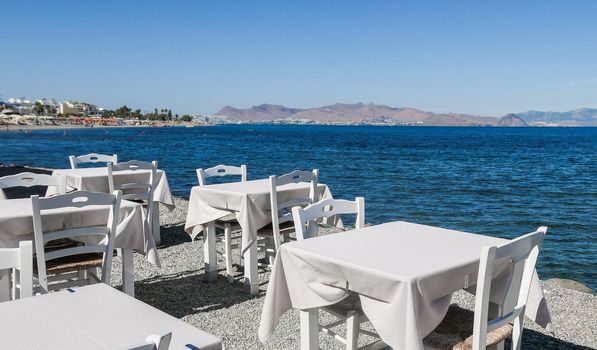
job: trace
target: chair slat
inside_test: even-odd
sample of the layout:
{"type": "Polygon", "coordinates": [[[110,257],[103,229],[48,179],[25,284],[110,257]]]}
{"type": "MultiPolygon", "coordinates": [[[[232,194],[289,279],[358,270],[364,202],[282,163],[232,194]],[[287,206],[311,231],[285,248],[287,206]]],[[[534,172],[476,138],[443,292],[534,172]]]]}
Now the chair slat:
{"type": "Polygon", "coordinates": [[[101,226],[96,226],[92,227],[86,227],[70,229],[49,232],[44,234],[43,239],[44,243],[55,240],[59,239],[80,237],[87,236],[91,236],[100,235],[104,236],[109,235],[110,231],[109,228],[101,226]]]}
{"type": "Polygon", "coordinates": [[[79,255],[93,253],[106,253],[106,245],[83,245],[85,246],[80,246],[62,249],[44,253],[46,261],[50,261],[52,260],[69,256],[79,255]]]}
{"type": "Polygon", "coordinates": [[[69,158],[72,170],[78,168],[78,164],[89,163],[96,163],[100,162],[105,163],[110,163],[117,164],[117,155],[115,154],[111,156],[102,154],[94,153],[78,156],[71,155],[69,158]]]}

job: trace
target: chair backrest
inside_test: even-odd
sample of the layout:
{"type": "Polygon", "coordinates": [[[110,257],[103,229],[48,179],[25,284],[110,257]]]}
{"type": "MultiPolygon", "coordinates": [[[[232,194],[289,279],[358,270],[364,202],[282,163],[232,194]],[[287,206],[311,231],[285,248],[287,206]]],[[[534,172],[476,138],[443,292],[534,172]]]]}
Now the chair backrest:
{"type": "Polygon", "coordinates": [[[168,350],[171,340],[172,332],[168,332],[160,335],[151,335],[146,338],[144,343],[127,349],[128,350],[168,350]]]}
{"type": "Polygon", "coordinates": [[[296,170],[280,176],[273,175],[269,177],[270,183],[270,201],[272,220],[272,226],[275,248],[278,249],[281,243],[280,234],[280,224],[290,221],[292,221],[292,216],[291,209],[296,206],[306,206],[319,200],[318,186],[319,172],[318,168],[311,171],[306,171],[296,170]],[[310,182],[310,186],[309,197],[291,199],[285,202],[279,203],[277,196],[278,187],[294,183],[300,183],[303,182],[310,182]]]}
{"type": "Polygon", "coordinates": [[[542,226],[535,231],[517,238],[501,246],[487,246],[482,248],[476,290],[475,310],[473,332],[473,349],[478,350],[486,348],[486,340],[487,332],[494,330],[514,320],[513,349],[520,349],[520,339],[522,332],[522,321],[524,316],[528,296],[535,268],[536,261],[548,227],[542,226]],[[513,264],[511,277],[509,283],[508,293],[512,293],[516,297],[514,309],[492,320],[488,320],[489,300],[494,267],[496,262],[507,258],[513,264]]]}
{"type": "Polygon", "coordinates": [[[218,165],[207,169],[196,169],[199,185],[202,186],[206,185],[206,179],[210,177],[235,176],[241,176],[241,181],[243,182],[247,181],[247,165],[236,166],[222,165],[218,165]]]}
{"type": "Polygon", "coordinates": [[[69,158],[70,164],[72,169],[76,169],[78,166],[78,164],[87,163],[96,163],[100,162],[105,163],[110,163],[117,164],[117,155],[113,154],[112,156],[108,155],[93,153],[79,156],[70,155],[69,158]]]}
{"type": "Polygon", "coordinates": [[[76,191],[67,194],[41,198],[37,196],[31,196],[33,215],[34,239],[39,282],[42,293],[48,293],[48,286],[46,266],[47,261],[69,256],[93,253],[103,253],[101,282],[110,284],[114,239],[119,218],[119,212],[122,193],[116,190],[112,194],[81,191],[76,191]],[[66,208],[82,208],[92,206],[104,206],[110,211],[106,225],[99,226],[73,227],[67,229],[44,232],[42,211],[51,209],[66,208]],[[56,248],[49,252],[45,252],[45,245],[49,242],[64,239],[88,238],[93,236],[98,237],[98,244],[88,244],[74,247],[56,248]]]}
{"type": "MultiPolygon", "coordinates": [[[[19,241],[19,248],[0,248],[0,270],[6,270],[10,269],[19,271],[18,282],[16,278],[13,284],[13,299],[28,297],[32,296],[33,266],[32,241],[19,241]],[[18,283],[18,291],[16,286],[18,283]]],[[[13,276],[17,276],[13,271],[13,276]]]]}
{"type": "Polygon", "coordinates": [[[303,240],[317,236],[318,224],[322,218],[328,218],[339,215],[348,214],[356,214],[355,227],[358,229],[364,227],[365,217],[364,197],[356,197],[354,201],[335,199],[326,199],[310,205],[304,208],[298,207],[292,208],[292,212],[297,240],[303,240]]]}
{"type": "Polygon", "coordinates": [[[45,174],[40,174],[29,172],[23,172],[18,174],[5,176],[0,179],[0,199],[5,199],[2,189],[14,187],[50,186],[55,186],[58,190],[55,192],[62,194],[66,192],[66,177],[62,176],[56,176],[45,174]]]}

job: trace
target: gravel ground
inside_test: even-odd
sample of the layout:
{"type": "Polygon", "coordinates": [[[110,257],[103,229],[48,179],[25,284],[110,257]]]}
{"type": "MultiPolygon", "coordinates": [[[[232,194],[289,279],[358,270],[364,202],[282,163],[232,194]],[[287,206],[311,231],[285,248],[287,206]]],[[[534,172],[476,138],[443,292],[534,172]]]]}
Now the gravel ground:
{"type": "MultiPolygon", "coordinates": [[[[268,270],[260,270],[260,295],[250,298],[244,291],[241,272],[237,273],[235,284],[228,284],[225,277],[224,262],[219,258],[220,276],[216,281],[208,283],[203,282],[203,249],[201,241],[190,242],[190,237],[183,231],[189,202],[176,197],[177,208],[171,212],[162,207],[160,214],[162,226],[162,244],[158,248],[162,264],[161,270],[148,263],[140,254],[135,254],[135,285],[137,298],[196,327],[220,337],[226,349],[298,349],[300,344],[298,311],[292,310],[284,315],[272,337],[266,344],[261,344],[257,338],[257,331],[269,274],[268,270]]],[[[531,322],[526,322],[522,349],[597,349],[597,296],[576,282],[565,280],[547,280],[544,284],[547,301],[552,316],[554,335],[547,334],[543,329],[531,322]]],[[[45,194],[45,187],[11,189],[5,192],[7,198],[28,197],[32,194],[45,194]]],[[[472,309],[475,299],[463,290],[453,294],[453,302],[472,309]]],[[[0,166],[0,176],[29,171],[40,173],[51,173],[44,169],[0,166]]],[[[321,335],[320,339],[321,349],[344,349],[339,343],[327,336],[321,335]]],[[[119,288],[121,279],[120,258],[114,258],[112,285],[119,288]]],[[[333,319],[321,313],[320,318],[326,321],[333,319]]],[[[361,337],[361,343],[369,340],[361,337]]]]}
{"type": "MultiPolygon", "coordinates": [[[[203,282],[203,252],[201,240],[192,242],[183,230],[188,203],[185,199],[176,199],[177,208],[172,212],[162,209],[161,213],[162,227],[162,245],[158,248],[163,268],[158,269],[146,262],[141,255],[135,253],[136,295],[139,299],[188,323],[221,338],[226,349],[298,349],[300,344],[298,311],[293,310],[284,315],[272,338],[265,344],[261,344],[256,336],[269,274],[265,269],[260,271],[260,295],[250,298],[244,291],[241,279],[242,273],[237,273],[236,282],[231,285],[226,282],[223,260],[219,260],[220,276],[216,281],[208,283],[203,282]]],[[[526,328],[523,338],[523,349],[589,349],[597,347],[597,295],[565,288],[547,280],[544,284],[548,304],[552,317],[555,336],[550,335],[530,321],[525,323],[526,328]]],[[[453,302],[472,309],[474,300],[470,294],[463,291],[454,294],[453,302]]],[[[327,336],[321,335],[320,339],[321,349],[342,349],[341,344],[327,336]]],[[[115,258],[112,284],[120,287],[120,260],[115,258]]],[[[322,314],[323,319],[330,318],[322,314]]],[[[238,257],[233,260],[238,264],[238,257]]]]}

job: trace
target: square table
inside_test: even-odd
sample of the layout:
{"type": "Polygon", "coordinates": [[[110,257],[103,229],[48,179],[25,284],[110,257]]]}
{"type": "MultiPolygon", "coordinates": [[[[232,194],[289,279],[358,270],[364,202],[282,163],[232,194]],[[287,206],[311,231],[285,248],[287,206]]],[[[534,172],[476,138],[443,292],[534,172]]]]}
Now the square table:
{"type": "MultiPolygon", "coordinates": [[[[63,169],[57,169],[53,171],[52,176],[65,176],[68,188],[87,191],[109,193],[108,171],[107,167],[91,167],[89,168],[63,169]]],[[[160,245],[159,203],[162,203],[170,210],[174,209],[175,205],[174,199],[170,191],[166,173],[162,170],[158,168],[157,173],[156,186],[154,190],[154,200],[153,213],[155,220],[153,224],[152,231],[156,243],[160,245]]],[[[128,170],[126,171],[118,171],[113,173],[116,182],[125,183],[149,181],[150,170],[128,170]]],[[[51,195],[56,193],[56,187],[48,187],[46,195],[51,195]]]]}
{"type": "MultiPolygon", "coordinates": [[[[130,295],[134,295],[134,281],[133,254],[134,250],[144,253],[148,261],[159,267],[159,259],[154,239],[144,220],[145,213],[141,204],[125,200],[121,200],[120,216],[116,234],[114,248],[122,248],[123,270],[123,290],[130,295]]],[[[34,240],[33,227],[33,214],[30,198],[0,200],[0,248],[11,248],[18,247],[19,242],[25,240],[34,240]]],[[[105,206],[88,206],[81,208],[69,207],[42,211],[42,222],[45,230],[57,230],[71,227],[104,225],[108,222],[109,209],[105,206]]],[[[2,293],[4,288],[0,287],[0,299],[8,297],[2,293]]],[[[5,275],[1,284],[7,285],[8,281],[5,275]]],[[[97,237],[90,236],[85,239],[93,240],[97,237]]]]}
{"type": "MultiPolygon", "coordinates": [[[[398,221],[281,245],[276,257],[265,298],[259,331],[261,341],[267,340],[276,326],[281,315],[291,308],[301,309],[301,328],[311,335],[308,339],[318,339],[318,329],[316,323],[317,308],[335,304],[353,292],[359,295],[363,311],[375,328],[383,342],[397,349],[423,349],[422,339],[440,324],[449,307],[452,293],[463,288],[469,288],[476,282],[481,248],[488,245],[500,245],[509,241],[504,239],[423,225],[398,221]]],[[[549,327],[550,319],[538,278],[535,274],[527,304],[526,315],[545,327],[549,327]]],[[[507,295],[507,285],[512,270],[510,262],[496,269],[492,286],[491,302],[505,306],[512,297],[507,295]]],[[[316,347],[316,343],[304,341],[306,345],[316,347]]]]}
{"type": "Polygon", "coordinates": [[[142,344],[149,335],[173,332],[169,349],[194,349],[217,350],[222,348],[220,339],[121,292],[103,283],[68,289],[53,293],[0,303],[0,338],[4,349],[125,349],[142,344]]]}
{"type": "MultiPolygon", "coordinates": [[[[242,241],[241,248],[245,264],[244,268],[245,286],[251,295],[257,294],[259,290],[257,267],[257,230],[271,223],[270,186],[269,178],[242,182],[227,183],[193,187],[191,191],[187,216],[185,230],[193,239],[202,231],[207,228],[205,236],[205,267],[208,280],[217,277],[217,261],[215,253],[215,231],[214,222],[230,214],[231,212],[235,214],[242,230],[242,241]]],[[[277,191],[278,202],[285,202],[292,199],[309,197],[310,183],[302,182],[278,186],[277,191]]],[[[319,199],[333,198],[329,188],[324,184],[318,184],[319,199]]],[[[341,220],[335,223],[341,227],[341,220]]]]}

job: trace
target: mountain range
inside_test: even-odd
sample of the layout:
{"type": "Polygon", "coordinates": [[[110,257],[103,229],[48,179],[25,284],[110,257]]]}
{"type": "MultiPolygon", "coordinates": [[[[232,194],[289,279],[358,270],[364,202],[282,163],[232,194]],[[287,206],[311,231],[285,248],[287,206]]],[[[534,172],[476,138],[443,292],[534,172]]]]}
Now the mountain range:
{"type": "Polygon", "coordinates": [[[531,111],[497,117],[452,113],[435,113],[407,107],[403,108],[392,107],[384,105],[356,103],[356,104],[337,103],[333,105],[307,109],[291,108],[279,105],[265,104],[244,109],[240,109],[229,106],[224,107],[216,114],[232,121],[245,122],[290,122],[313,123],[346,124],[377,124],[400,125],[453,126],[473,126],[477,125],[498,126],[525,126],[529,125],[568,126],[597,126],[597,109],[579,109],[568,112],[549,112],[531,111]]]}

